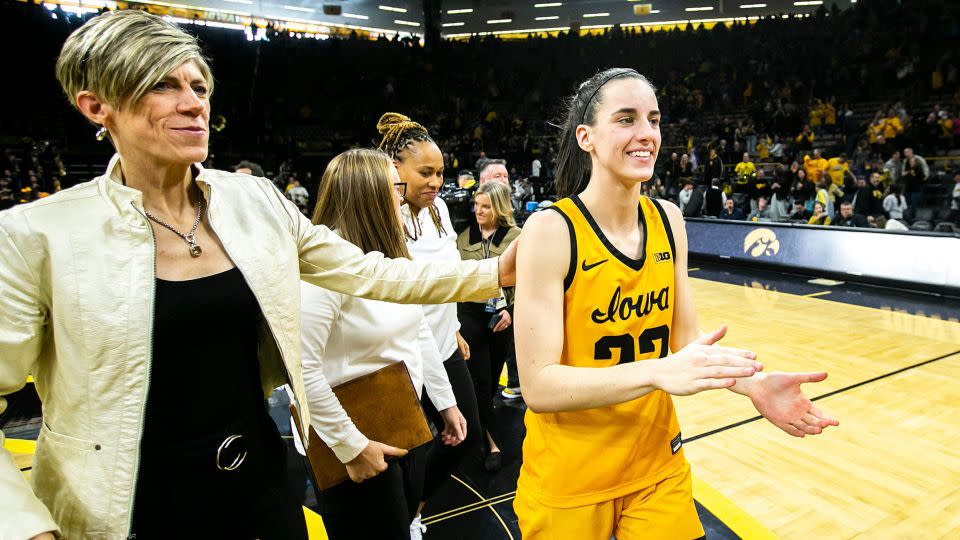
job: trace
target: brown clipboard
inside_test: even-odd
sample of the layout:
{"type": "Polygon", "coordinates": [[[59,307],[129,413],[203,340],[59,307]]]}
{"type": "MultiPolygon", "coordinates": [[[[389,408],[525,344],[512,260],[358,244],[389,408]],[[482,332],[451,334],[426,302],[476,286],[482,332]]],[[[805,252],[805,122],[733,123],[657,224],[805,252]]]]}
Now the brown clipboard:
{"type": "MultiPolygon", "coordinates": [[[[433,436],[418,396],[404,362],[398,362],[331,388],[341,405],[361,433],[371,440],[408,450],[431,441],[433,436]]],[[[326,490],[350,478],[345,467],[311,426],[306,451],[318,489],[326,490]]],[[[295,403],[291,403],[289,407],[299,435],[303,441],[303,430],[295,403]]]]}

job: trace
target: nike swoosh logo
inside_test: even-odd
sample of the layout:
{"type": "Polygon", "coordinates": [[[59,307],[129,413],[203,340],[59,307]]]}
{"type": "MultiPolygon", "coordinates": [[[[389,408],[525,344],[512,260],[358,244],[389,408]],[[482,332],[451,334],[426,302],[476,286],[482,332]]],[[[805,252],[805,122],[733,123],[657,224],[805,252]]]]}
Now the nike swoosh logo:
{"type": "Polygon", "coordinates": [[[587,271],[608,261],[610,259],[605,259],[592,264],[587,264],[586,260],[585,259],[582,263],[582,269],[583,271],[587,271]]]}

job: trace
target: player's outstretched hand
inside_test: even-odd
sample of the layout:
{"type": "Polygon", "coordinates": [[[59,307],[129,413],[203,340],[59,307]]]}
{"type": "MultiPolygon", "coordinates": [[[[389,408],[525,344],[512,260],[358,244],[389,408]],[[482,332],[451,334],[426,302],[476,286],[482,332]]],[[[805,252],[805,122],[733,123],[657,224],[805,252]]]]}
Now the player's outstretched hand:
{"type": "Polygon", "coordinates": [[[728,388],[734,385],[738,378],[749,377],[762,370],[762,364],[756,361],[756,353],[750,351],[719,346],[715,344],[725,335],[727,328],[724,324],[717,330],[696,340],[678,352],[665,358],[652,361],[656,362],[652,380],[653,386],[674,395],[691,395],[708,389],[728,388]]]}
{"type": "Polygon", "coordinates": [[[765,418],[788,434],[798,437],[819,434],[828,426],[838,426],[839,422],[815,406],[803,393],[800,388],[800,384],[820,382],[827,378],[827,372],[815,373],[768,373],[757,379],[750,388],[749,396],[757,409],[765,418]]]}

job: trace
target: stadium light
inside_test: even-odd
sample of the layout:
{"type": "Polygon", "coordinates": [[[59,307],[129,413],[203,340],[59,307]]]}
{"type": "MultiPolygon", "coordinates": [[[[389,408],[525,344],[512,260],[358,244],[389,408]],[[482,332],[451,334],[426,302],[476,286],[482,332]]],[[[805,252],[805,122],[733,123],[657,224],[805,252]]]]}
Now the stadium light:
{"type": "Polygon", "coordinates": [[[308,13],[314,13],[315,9],[296,6],[283,5],[282,7],[287,10],[303,12],[308,13]]]}
{"type": "Polygon", "coordinates": [[[380,10],[396,12],[401,13],[406,13],[408,9],[396,7],[384,5],[377,5],[380,10]]]}

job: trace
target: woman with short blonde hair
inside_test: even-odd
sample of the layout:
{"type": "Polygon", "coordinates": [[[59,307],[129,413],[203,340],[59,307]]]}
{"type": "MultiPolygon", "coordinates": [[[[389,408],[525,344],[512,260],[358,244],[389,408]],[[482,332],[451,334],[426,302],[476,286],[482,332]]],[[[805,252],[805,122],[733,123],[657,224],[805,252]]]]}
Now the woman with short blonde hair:
{"type": "Polygon", "coordinates": [[[516,222],[513,214],[513,210],[510,199],[510,193],[508,188],[503,184],[496,182],[488,182],[480,185],[475,196],[475,200],[480,194],[484,194],[489,198],[489,202],[496,217],[496,223],[498,227],[516,227],[516,222]]]}
{"type": "Polygon", "coordinates": [[[117,150],[104,175],[41,200],[0,213],[0,396],[16,391],[32,373],[44,410],[31,479],[32,492],[4,449],[0,458],[0,509],[5,537],[131,537],[306,538],[303,512],[286,487],[285,446],[264,405],[264,396],[289,383],[305,424],[310,420],[300,363],[300,279],[345,294],[396,302],[419,303],[485,298],[499,290],[497,263],[433,263],[429,266],[362,251],[321,226],[313,226],[268,180],[202,168],[208,153],[209,119],[213,78],[195,39],[161,18],[141,11],[114,11],[92,18],[65,41],[56,73],[69,100],[117,150]]]}
{"type": "Polygon", "coordinates": [[[56,64],[56,75],[68,100],[83,113],[75,99],[82,92],[92,93],[105,103],[117,108],[135,104],[171,72],[188,62],[194,64],[206,86],[207,95],[212,94],[214,82],[210,68],[195,38],[184,32],[174,24],[158,17],[132,10],[123,10],[93,19],[72,34],[66,41],[56,64]]]}
{"type": "MultiPolygon", "coordinates": [[[[457,305],[457,315],[461,325],[461,332],[471,349],[471,359],[468,365],[474,385],[481,425],[485,432],[485,469],[492,472],[502,468],[502,454],[498,445],[493,410],[493,398],[498,386],[499,377],[504,365],[513,356],[513,292],[511,288],[485,301],[462,302],[457,305]]],[[[474,197],[475,220],[458,236],[457,246],[463,260],[481,260],[496,256],[508,248],[520,235],[513,216],[508,186],[492,181],[481,184],[474,197]]],[[[508,364],[508,380],[517,381],[515,361],[508,364]]],[[[513,387],[508,381],[508,388],[519,388],[519,381],[513,387]]]]}

